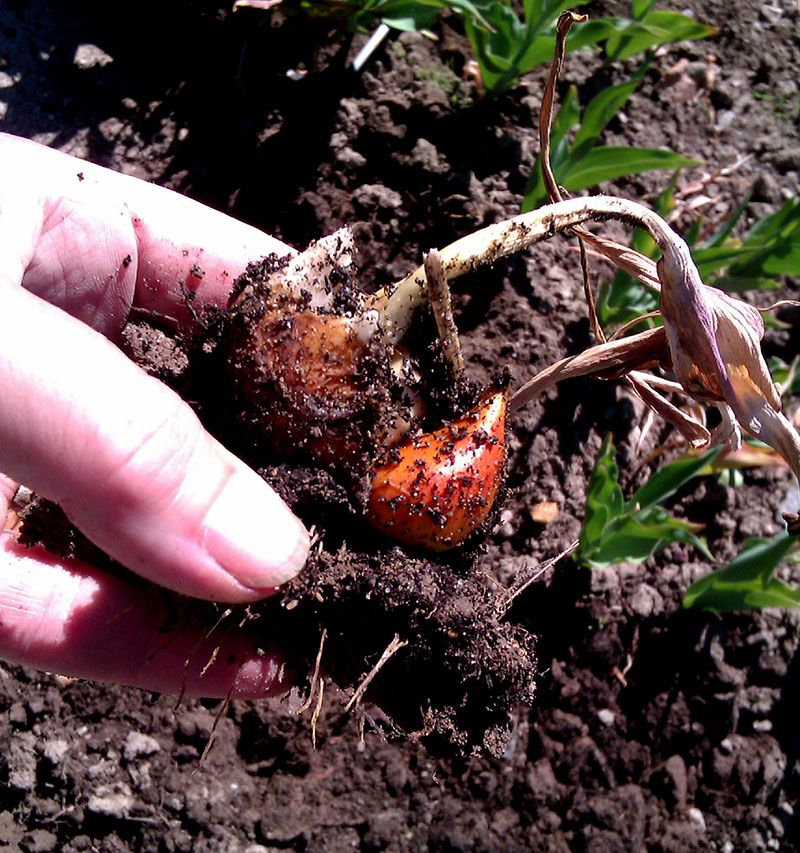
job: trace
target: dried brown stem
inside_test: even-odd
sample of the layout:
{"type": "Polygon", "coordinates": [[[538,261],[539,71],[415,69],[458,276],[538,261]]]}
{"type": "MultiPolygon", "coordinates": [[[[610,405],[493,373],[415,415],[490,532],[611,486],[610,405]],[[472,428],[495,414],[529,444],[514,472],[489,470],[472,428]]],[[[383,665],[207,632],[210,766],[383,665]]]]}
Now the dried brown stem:
{"type": "Polygon", "coordinates": [[[580,540],[575,540],[565,549],[557,555],[543,562],[530,567],[522,572],[511,587],[504,591],[497,601],[497,608],[498,616],[502,618],[508,610],[515,599],[546,572],[552,568],[565,557],[571,555],[577,548],[580,540]]]}
{"type": "Polygon", "coordinates": [[[349,712],[361,699],[372,681],[392,656],[398,651],[408,644],[408,640],[401,640],[398,634],[395,634],[393,638],[388,645],[375,665],[358,686],[345,708],[345,712],[349,712]]]}
{"type": "Polygon", "coordinates": [[[454,319],[450,289],[447,280],[441,255],[435,248],[424,257],[424,267],[429,298],[442,344],[444,354],[451,365],[456,378],[460,379],[463,375],[465,367],[457,328],[454,319]]]}
{"type": "Polygon", "coordinates": [[[582,375],[593,375],[606,379],[617,378],[634,370],[646,369],[661,363],[667,354],[667,337],[662,326],[629,337],[596,345],[579,354],[565,358],[543,370],[515,392],[509,400],[510,411],[519,409],[536,396],[564,379],[582,375]]]}
{"type": "Polygon", "coordinates": [[[327,630],[325,627],[321,633],[319,648],[316,656],[314,668],[310,683],[309,693],[307,698],[303,704],[295,712],[299,715],[305,712],[312,704],[315,688],[319,679],[319,675],[324,644],[327,636],[327,630]]]}

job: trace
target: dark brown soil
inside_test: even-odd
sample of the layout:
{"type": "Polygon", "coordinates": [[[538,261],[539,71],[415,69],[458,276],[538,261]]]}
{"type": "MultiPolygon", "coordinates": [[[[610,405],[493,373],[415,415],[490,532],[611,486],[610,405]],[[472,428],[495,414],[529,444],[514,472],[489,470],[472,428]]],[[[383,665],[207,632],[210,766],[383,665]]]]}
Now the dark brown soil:
{"type": "MultiPolygon", "coordinates": [[[[295,588],[300,603],[285,614],[307,627],[303,650],[312,665],[324,623],[331,626],[324,648],[325,693],[312,747],[311,709],[297,716],[303,694],[265,703],[234,703],[223,715],[212,750],[200,763],[219,705],[189,700],[176,710],[171,699],[6,667],[0,673],[0,846],[28,850],[366,851],[545,850],[797,850],[800,781],[798,722],[800,614],[789,610],[715,616],[677,610],[686,586],[709,568],[698,554],[676,545],[643,564],[588,570],[564,560],[521,595],[502,620],[494,607],[500,589],[567,546],[580,529],[588,475],[603,435],[612,430],[625,461],[626,490],[649,472],[635,447],[642,413],[616,384],[574,380],[515,417],[510,435],[509,494],[481,549],[435,565],[369,538],[341,481],[273,462],[265,471],[309,522],[330,519],[323,549],[295,588]],[[399,649],[365,695],[364,715],[343,712],[353,688],[396,635],[410,644],[399,649]],[[400,736],[416,728],[408,697],[426,692],[436,751],[400,736]],[[530,668],[534,636],[538,669],[535,699],[505,689],[519,674],[496,666],[499,659],[530,668]],[[466,722],[451,702],[456,690],[489,713],[466,722]],[[440,757],[446,746],[488,745],[482,756],[440,757]],[[558,516],[546,525],[533,519],[544,500],[558,504],[558,516]],[[465,641],[436,647],[453,632],[465,641]]],[[[8,104],[1,127],[188,193],[302,246],[346,223],[356,231],[362,287],[381,287],[413,269],[424,251],[517,211],[537,146],[535,130],[544,69],[495,102],[481,102],[461,74],[468,52],[456,27],[442,26],[438,42],[406,34],[388,44],[360,76],[346,66],[355,48],[318,25],[270,27],[254,12],[222,13],[213,2],[140,3],[122,24],[115,8],[97,1],[55,15],[47,3],[0,0],[0,101],[8,104]],[[296,82],[285,75],[289,68],[308,72],[296,82]]],[[[718,221],[754,189],[742,228],[797,190],[800,165],[799,97],[800,12],[794,0],[766,4],[689,1],[673,5],[719,27],[715,37],[663,50],[604,142],[669,146],[706,164],[679,179],[679,185],[749,155],[730,178],[709,185],[708,220],[718,221]],[[666,74],[684,58],[685,74],[666,74]]],[[[461,280],[454,298],[471,380],[484,384],[507,365],[515,382],[591,341],[570,242],[558,238],[519,258],[461,280]]],[[[750,536],[775,534],[790,482],[784,474],[757,469],[736,489],[706,478],[679,492],[670,510],[704,525],[710,549],[723,562],[750,536]]],[[[625,73],[588,54],[568,57],[562,85],[577,84],[582,100],[625,73]]],[[[797,311],[784,310],[790,329],[768,331],[765,350],[789,360],[797,351],[797,311]]],[[[666,176],[651,174],[603,188],[647,202],[662,187],[666,176]]],[[[607,0],[592,10],[628,13],[627,4],[607,0]]],[[[180,385],[181,377],[162,365],[161,376],[180,385]]],[[[797,299],[796,276],[784,288],[797,299]]]]}

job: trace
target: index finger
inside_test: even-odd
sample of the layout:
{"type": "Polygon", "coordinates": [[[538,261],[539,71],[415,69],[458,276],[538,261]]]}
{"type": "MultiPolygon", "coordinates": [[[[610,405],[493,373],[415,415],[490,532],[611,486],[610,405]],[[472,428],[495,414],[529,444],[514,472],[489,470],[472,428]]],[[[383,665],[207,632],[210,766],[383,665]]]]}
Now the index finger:
{"type": "MultiPolygon", "coordinates": [[[[69,210],[84,210],[84,220],[101,220],[104,229],[117,234],[116,244],[126,268],[129,263],[136,275],[132,306],[172,318],[183,325],[192,319],[187,299],[203,305],[224,306],[235,278],[252,262],[273,253],[280,255],[294,254],[295,250],[268,234],[176,192],[70,156],[22,138],[0,133],[4,159],[9,169],[26,172],[26,194],[38,194],[45,217],[62,199],[70,200],[69,210]]],[[[42,233],[54,226],[45,221],[42,233]]],[[[97,275],[101,281],[109,276],[97,275]]]]}

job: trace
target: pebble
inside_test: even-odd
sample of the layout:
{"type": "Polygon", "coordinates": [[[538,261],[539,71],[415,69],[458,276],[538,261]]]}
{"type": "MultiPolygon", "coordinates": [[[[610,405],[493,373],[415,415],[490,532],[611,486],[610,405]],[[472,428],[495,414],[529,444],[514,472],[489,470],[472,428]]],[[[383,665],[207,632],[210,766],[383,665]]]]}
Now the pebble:
{"type": "Polygon", "coordinates": [[[25,835],[21,842],[20,847],[28,853],[48,853],[57,849],[58,841],[57,836],[53,833],[43,829],[37,829],[25,835]]]}
{"type": "Polygon", "coordinates": [[[601,723],[606,726],[612,726],[615,722],[615,716],[614,712],[607,708],[603,708],[597,712],[597,716],[601,723]]]}
{"type": "Polygon", "coordinates": [[[134,732],[130,732],[127,737],[123,749],[123,754],[126,760],[130,761],[138,757],[144,756],[148,756],[160,751],[161,747],[158,741],[153,737],[144,733],[134,732]]]}
{"type": "Polygon", "coordinates": [[[697,826],[702,831],[706,831],[706,823],[702,811],[696,807],[692,807],[687,810],[687,816],[693,824],[697,826]]]}
{"type": "Polygon", "coordinates": [[[791,146],[782,149],[774,155],[774,162],[777,169],[783,173],[800,169],[800,146],[791,146]]]}
{"type": "Polygon", "coordinates": [[[7,749],[7,757],[9,770],[7,784],[12,790],[28,792],[34,790],[36,783],[36,761],[35,748],[36,738],[32,733],[24,732],[11,739],[10,745],[7,749]]]}
{"type": "Polygon", "coordinates": [[[89,797],[86,807],[88,811],[96,814],[119,819],[123,819],[129,815],[134,804],[134,798],[126,786],[117,791],[97,793],[89,797]]]}
{"type": "Polygon", "coordinates": [[[78,44],[74,54],[73,63],[82,70],[86,70],[98,66],[102,67],[114,61],[113,58],[99,47],[93,44],[88,43],[78,44]]]}
{"type": "Polygon", "coordinates": [[[643,583],[636,590],[630,598],[629,602],[633,612],[641,618],[645,619],[653,615],[657,615],[663,610],[664,604],[663,598],[659,592],[652,586],[643,583]]]}
{"type": "Polygon", "coordinates": [[[70,746],[69,742],[63,738],[54,738],[45,742],[41,749],[43,755],[51,764],[56,765],[61,763],[69,750],[70,746]]]}
{"type": "Polygon", "coordinates": [[[591,592],[596,594],[613,590],[619,586],[619,580],[616,572],[614,566],[591,566],[590,586],[591,592]]]}
{"type": "Polygon", "coordinates": [[[732,126],[737,119],[737,115],[735,111],[731,109],[727,109],[717,113],[716,130],[719,132],[726,130],[732,126]]]}

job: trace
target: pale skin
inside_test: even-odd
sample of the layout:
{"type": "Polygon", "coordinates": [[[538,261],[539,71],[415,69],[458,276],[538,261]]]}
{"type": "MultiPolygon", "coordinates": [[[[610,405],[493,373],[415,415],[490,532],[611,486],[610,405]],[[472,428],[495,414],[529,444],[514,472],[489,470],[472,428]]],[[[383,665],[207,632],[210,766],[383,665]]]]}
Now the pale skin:
{"type": "Polygon", "coordinates": [[[244,603],[264,598],[301,569],[308,552],[308,533],[272,490],[252,471],[212,438],[181,398],[129,361],[114,344],[133,309],[155,312],[185,326],[192,322],[185,291],[195,292],[194,304],[224,305],[233,281],[251,259],[293,250],[268,235],[170,191],[67,156],[23,139],[0,134],[0,543],[0,658],[68,675],[129,684],[153,690],[215,696],[263,696],[283,687],[281,651],[263,635],[259,637],[260,654],[234,617],[203,640],[212,624],[191,615],[183,600],[165,590],[217,602],[244,603]],[[39,549],[23,549],[5,524],[19,483],[59,503],[82,533],[117,561],[164,591],[157,595],[148,583],[119,579],[78,561],[60,559],[39,549]],[[219,649],[210,668],[204,671],[214,649],[219,649]]]}

